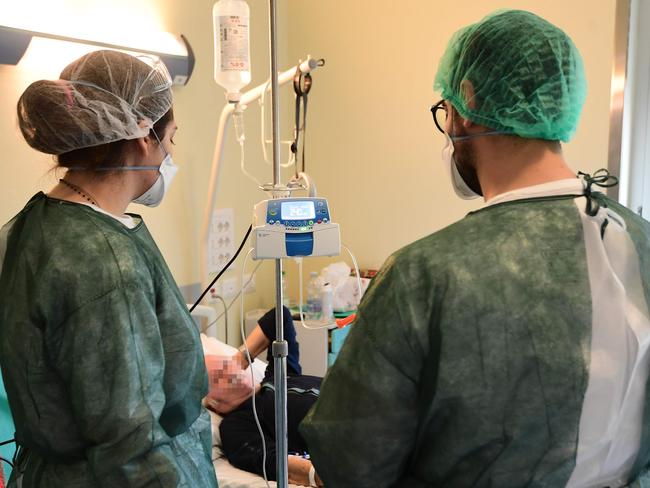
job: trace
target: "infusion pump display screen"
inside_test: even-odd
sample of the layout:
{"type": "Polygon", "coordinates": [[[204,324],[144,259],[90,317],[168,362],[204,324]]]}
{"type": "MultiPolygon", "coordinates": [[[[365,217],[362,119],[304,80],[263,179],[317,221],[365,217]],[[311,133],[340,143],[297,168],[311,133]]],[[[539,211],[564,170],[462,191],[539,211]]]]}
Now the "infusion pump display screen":
{"type": "Polygon", "coordinates": [[[281,220],[296,220],[315,219],[316,215],[314,201],[293,201],[289,202],[281,202],[281,220]]]}

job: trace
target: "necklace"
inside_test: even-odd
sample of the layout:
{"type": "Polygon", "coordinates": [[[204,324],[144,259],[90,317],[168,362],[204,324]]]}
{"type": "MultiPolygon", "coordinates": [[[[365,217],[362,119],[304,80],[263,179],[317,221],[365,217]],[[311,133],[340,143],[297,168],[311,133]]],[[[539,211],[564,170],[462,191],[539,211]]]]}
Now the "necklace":
{"type": "Polygon", "coordinates": [[[79,187],[69,182],[64,179],[59,179],[59,182],[70,188],[72,190],[97,207],[100,207],[96,200],[86,192],[85,192],[79,187]]]}

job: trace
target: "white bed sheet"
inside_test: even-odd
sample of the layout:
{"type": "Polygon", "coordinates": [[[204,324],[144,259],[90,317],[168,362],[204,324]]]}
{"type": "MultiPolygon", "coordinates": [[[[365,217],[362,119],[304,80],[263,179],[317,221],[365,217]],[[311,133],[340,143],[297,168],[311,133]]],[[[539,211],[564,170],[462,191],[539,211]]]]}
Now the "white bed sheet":
{"type": "MultiPolygon", "coordinates": [[[[255,474],[245,471],[236,468],[229,463],[225,457],[220,457],[213,461],[214,466],[220,488],[267,488],[263,478],[255,474]]],[[[275,481],[269,481],[269,485],[273,488],[277,487],[275,481]]],[[[287,485],[292,488],[300,488],[298,485],[291,484],[287,485]]]]}

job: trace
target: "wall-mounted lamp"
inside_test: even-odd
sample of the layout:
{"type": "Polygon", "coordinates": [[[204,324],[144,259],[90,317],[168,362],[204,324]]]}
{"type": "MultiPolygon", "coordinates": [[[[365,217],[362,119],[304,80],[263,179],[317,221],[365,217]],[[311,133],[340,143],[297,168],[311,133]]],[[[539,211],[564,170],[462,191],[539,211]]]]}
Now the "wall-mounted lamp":
{"type": "MultiPolygon", "coordinates": [[[[0,25],[0,64],[17,65],[30,49],[41,51],[43,58],[65,45],[73,44],[86,52],[98,49],[114,49],[136,55],[140,54],[156,56],[165,63],[172,77],[174,84],[184,85],[188,82],[193,70],[195,60],[193,52],[189,43],[183,35],[177,36],[166,34],[165,42],[158,43],[153,49],[135,46],[126,46],[86,39],[76,38],[0,25]]],[[[72,57],[68,62],[73,61],[72,57]]]]}

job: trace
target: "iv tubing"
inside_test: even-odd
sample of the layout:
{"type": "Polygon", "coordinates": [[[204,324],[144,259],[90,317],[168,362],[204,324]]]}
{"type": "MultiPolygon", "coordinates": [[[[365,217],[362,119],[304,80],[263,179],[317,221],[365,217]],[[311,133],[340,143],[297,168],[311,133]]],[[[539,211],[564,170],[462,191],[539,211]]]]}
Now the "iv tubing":
{"type": "MultiPolygon", "coordinates": [[[[237,104],[229,103],[223,108],[220,116],[217,137],[215,144],[209,182],[207,203],[205,207],[201,231],[200,260],[199,267],[201,275],[201,282],[204,288],[208,283],[207,256],[208,242],[212,211],[218,195],[218,183],[221,170],[226,131],[229,120],[236,108],[237,104]]],[[[268,81],[242,94],[239,105],[245,106],[260,98],[267,87],[268,81]]],[[[293,67],[277,75],[278,85],[283,85],[293,80],[296,69],[293,67]]],[[[299,64],[301,72],[306,73],[312,71],[318,67],[318,60],[311,58],[299,64]]]]}
{"type": "MultiPolygon", "coordinates": [[[[303,257],[298,257],[293,259],[298,264],[299,272],[299,312],[301,325],[306,329],[316,330],[321,329],[331,329],[339,326],[338,321],[334,320],[330,322],[320,321],[306,321],[304,317],[303,300],[302,261],[303,257]]],[[[343,243],[340,244],[349,254],[352,260],[356,274],[356,278],[359,296],[359,301],[360,301],[363,294],[363,290],[361,282],[359,267],[356,258],[350,249],[343,243]]],[[[360,302],[358,302],[356,307],[358,308],[360,302]]]]}
{"type": "MultiPolygon", "coordinates": [[[[263,477],[267,487],[270,488],[266,468],[267,451],[265,438],[257,412],[255,394],[256,396],[256,384],[253,367],[254,358],[251,357],[249,349],[246,342],[247,339],[244,326],[244,295],[242,294],[240,305],[240,333],[243,344],[245,357],[248,362],[250,371],[252,387],[251,395],[252,401],[252,408],[255,421],[261,439],[263,452],[263,460],[262,465],[263,477]]],[[[252,247],[245,256],[241,272],[241,278],[243,283],[246,263],[250,255],[254,250],[252,247]]]]}

